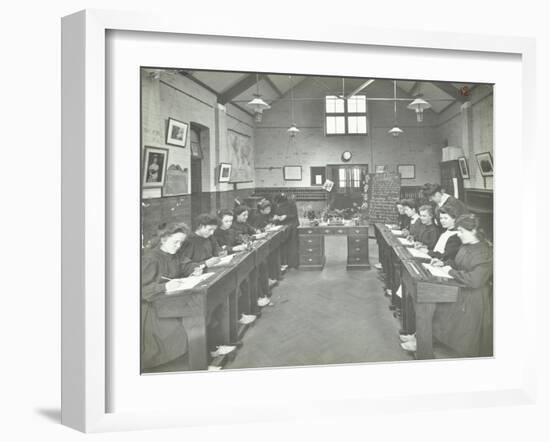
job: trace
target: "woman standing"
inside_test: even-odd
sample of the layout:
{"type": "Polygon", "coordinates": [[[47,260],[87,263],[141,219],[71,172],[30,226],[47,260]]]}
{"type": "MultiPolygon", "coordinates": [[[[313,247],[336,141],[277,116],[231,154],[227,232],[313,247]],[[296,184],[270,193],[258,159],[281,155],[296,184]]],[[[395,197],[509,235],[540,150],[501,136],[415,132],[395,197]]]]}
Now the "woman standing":
{"type": "Polygon", "coordinates": [[[298,213],[296,203],[283,192],[276,197],[276,206],[275,213],[273,217],[273,221],[275,224],[286,225],[289,230],[289,237],[286,246],[286,252],[282,257],[283,267],[298,268],[298,235],[297,228],[299,225],[298,213]]]}
{"type": "Polygon", "coordinates": [[[484,233],[480,227],[478,217],[472,214],[459,216],[456,222],[458,236],[462,244],[454,259],[445,262],[453,268],[448,273],[459,282],[467,286],[459,290],[458,297],[455,303],[438,304],[433,319],[433,337],[464,357],[487,356],[492,355],[492,324],[491,289],[490,284],[493,270],[492,251],[492,246],[486,241],[484,233]]]}
{"type": "Polygon", "coordinates": [[[142,255],[141,304],[141,366],[142,370],[150,369],[174,360],[184,355],[187,351],[187,335],[181,320],[177,318],[159,318],[153,305],[153,301],[178,286],[177,278],[185,277],[194,274],[199,276],[202,272],[202,268],[188,259],[181,258],[176,254],[189,233],[188,227],[182,223],[172,223],[159,226],[158,232],[142,255]]]}

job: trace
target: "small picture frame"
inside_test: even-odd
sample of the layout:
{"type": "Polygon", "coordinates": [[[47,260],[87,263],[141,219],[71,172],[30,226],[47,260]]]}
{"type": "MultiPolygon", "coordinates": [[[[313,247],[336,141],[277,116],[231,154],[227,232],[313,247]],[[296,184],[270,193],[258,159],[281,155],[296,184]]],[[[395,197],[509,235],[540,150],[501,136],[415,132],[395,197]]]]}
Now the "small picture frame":
{"type": "Polygon", "coordinates": [[[463,179],[469,179],[470,177],[469,173],[468,162],[466,158],[464,157],[459,157],[458,160],[459,167],[461,175],[463,179]]]}
{"type": "Polygon", "coordinates": [[[407,164],[405,165],[398,165],[397,167],[397,171],[400,175],[402,180],[403,179],[415,179],[415,165],[407,164]]]}
{"type": "Polygon", "coordinates": [[[283,179],[286,181],[301,181],[302,179],[302,167],[298,165],[288,165],[283,167],[283,179]]]}
{"type": "Polygon", "coordinates": [[[232,165],[228,163],[220,163],[219,167],[218,182],[221,183],[226,183],[230,182],[231,173],[232,165]]]}
{"type": "Polygon", "coordinates": [[[143,188],[150,188],[163,187],[165,183],[166,170],[168,158],[168,149],[152,147],[145,147],[143,159],[143,175],[142,182],[143,188]]]}
{"type": "Polygon", "coordinates": [[[476,157],[478,164],[482,177],[493,176],[493,163],[492,156],[490,152],[484,152],[476,154],[476,157]]]}
{"type": "Polygon", "coordinates": [[[166,144],[181,147],[185,147],[187,138],[188,124],[172,118],[169,118],[167,127],[166,136],[166,144]]]}

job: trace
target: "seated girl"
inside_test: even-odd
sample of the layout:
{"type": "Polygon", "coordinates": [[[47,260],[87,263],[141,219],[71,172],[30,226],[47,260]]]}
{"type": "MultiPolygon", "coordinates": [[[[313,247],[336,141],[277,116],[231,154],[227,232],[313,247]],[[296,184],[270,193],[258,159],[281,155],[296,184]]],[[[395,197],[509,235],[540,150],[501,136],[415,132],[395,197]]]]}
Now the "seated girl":
{"type": "Polygon", "coordinates": [[[244,237],[249,237],[262,232],[254,228],[248,223],[249,209],[247,206],[241,205],[234,209],[234,218],[232,226],[232,229],[236,231],[240,235],[244,237]]]}
{"type": "Polygon", "coordinates": [[[224,250],[228,253],[232,253],[246,250],[246,244],[244,244],[241,237],[232,226],[234,218],[232,210],[223,210],[218,213],[219,226],[214,233],[214,237],[216,240],[219,248],[224,250]]]}
{"type": "Polygon", "coordinates": [[[420,219],[418,212],[418,206],[414,200],[407,199],[402,201],[403,209],[404,213],[409,217],[409,222],[410,224],[408,229],[404,229],[403,232],[410,240],[416,240],[421,234],[424,227],[420,219]]]}
{"type": "Polygon", "coordinates": [[[444,230],[439,237],[435,246],[428,254],[433,258],[431,263],[435,265],[442,265],[446,261],[454,259],[461,245],[461,241],[457,235],[457,231],[455,227],[455,222],[457,217],[457,213],[453,207],[440,208],[440,224],[444,230]]]}
{"type": "Polygon", "coordinates": [[[410,219],[405,213],[403,202],[403,200],[400,200],[396,202],[396,207],[398,214],[398,224],[397,222],[398,229],[402,230],[406,229],[407,231],[410,227],[410,219]]]}
{"type": "MultiPolygon", "coordinates": [[[[449,260],[443,263],[452,267],[448,274],[466,287],[460,287],[456,303],[438,303],[433,318],[433,338],[455,351],[461,357],[492,356],[492,325],[491,288],[490,284],[493,270],[492,247],[486,239],[483,231],[479,226],[479,220],[477,216],[472,214],[463,214],[456,219],[457,234],[462,244],[454,259],[449,260]]],[[[416,350],[416,342],[412,339],[401,345],[408,350],[412,351],[416,350]]]]}
{"type": "Polygon", "coordinates": [[[177,318],[159,318],[153,304],[155,299],[178,287],[178,278],[202,274],[202,267],[196,263],[192,263],[188,258],[178,256],[177,252],[189,233],[188,227],[182,223],[161,224],[157,233],[143,252],[142,257],[141,300],[141,331],[142,335],[141,346],[141,364],[142,370],[150,370],[156,367],[159,371],[163,369],[159,366],[175,360],[185,355],[187,351],[187,335],[181,320],[177,318]]]}
{"type": "Polygon", "coordinates": [[[432,250],[436,244],[439,236],[439,232],[437,228],[433,222],[433,208],[429,205],[424,205],[419,208],[419,217],[422,224],[423,228],[420,232],[415,238],[416,243],[415,246],[420,247],[425,246],[428,250],[432,250]]]}
{"type": "Polygon", "coordinates": [[[272,223],[272,206],[270,201],[264,199],[258,203],[257,207],[257,211],[254,217],[250,221],[251,226],[256,229],[262,230],[272,223]]]}
{"type": "Polygon", "coordinates": [[[218,226],[218,219],[208,214],[202,214],[197,217],[195,231],[189,235],[187,239],[181,248],[179,253],[180,257],[185,257],[195,263],[203,264],[207,266],[211,266],[219,261],[219,254],[220,250],[213,235],[218,226]]]}

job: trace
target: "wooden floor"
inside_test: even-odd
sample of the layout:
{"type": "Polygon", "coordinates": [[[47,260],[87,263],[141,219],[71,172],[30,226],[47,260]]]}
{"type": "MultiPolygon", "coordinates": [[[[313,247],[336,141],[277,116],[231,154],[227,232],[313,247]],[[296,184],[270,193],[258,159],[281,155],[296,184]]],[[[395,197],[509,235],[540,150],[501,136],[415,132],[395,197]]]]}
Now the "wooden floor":
{"type": "MultiPolygon", "coordinates": [[[[399,322],[388,308],[390,300],[382,293],[382,282],[378,279],[376,269],[346,271],[346,237],[327,237],[326,242],[327,263],[322,272],[291,270],[274,290],[272,298],[273,305],[263,309],[262,316],[247,332],[243,339],[243,346],[225,368],[230,369],[348,363],[411,360],[412,355],[401,349],[398,336],[399,322]]],[[[377,248],[374,239],[369,239],[371,265],[377,262],[377,248]]]]}

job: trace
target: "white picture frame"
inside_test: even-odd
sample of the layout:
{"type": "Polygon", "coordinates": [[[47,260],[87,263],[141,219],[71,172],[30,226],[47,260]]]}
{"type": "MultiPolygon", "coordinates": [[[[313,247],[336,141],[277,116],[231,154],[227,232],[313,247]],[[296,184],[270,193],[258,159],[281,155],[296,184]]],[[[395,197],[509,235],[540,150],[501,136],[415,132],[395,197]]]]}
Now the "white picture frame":
{"type": "MultiPolygon", "coordinates": [[[[251,392],[262,392],[266,387],[273,396],[253,394],[227,404],[204,403],[192,387],[188,393],[199,402],[194,408],[176,407],[157,410],[117,411],[107,394],[114,388],[108,375],[114,355],[107,338],[113,314],[105,289],[112,284],[109,223],[117,223],[106,210],[113,195],[108,184],[118,171],[112,169],[118,160],[115,153],[105,149],[106,131],[106,37],[108,32],[147,31],[172,35],[184,32],[197,38],[250,38],[246,44],[256,47],[261,41],[253,39],[277,39],[277,45],[302,50],[304,42],[326,52],[333,43],[355,48],[367,45],[386,49],[397,57],[420,52],[442,57],[470,51],[518,56],[521,75],[519,86],[507,84],[507,102],[533,103],[535,95],[535,47],[532,39],[418,31],[360,29],[332,24],[330,29],[314,23],[299,27],[277,23],[252,30],[231,20],[224,24],[197,19],[182,25],[179,17],[157,16],[151,13],[132,13],[94,10],[80,12],[63,18],[62,47],[63,51],[62,208],[62,423],[85,432],[116,431],[133,429],[248,422],[278,419],[363,415],[403,410],[412,411],[534,403],[536,359],[532,357],[536,340],[534,318],[517,317],[512,335],[506,321],[511,296],[500,296],[496,311],[496,337],[509,340],[511,346],[521,340],[524,346],[516,347],[513,359],[505,346],[496,346],[496,358],[490,361],[468,360],[449,363],[436,361],[407,364],[374,364],[282,370],[254,370],[211,377],[213,373],[178,379],[179,383],[195,382],[202,385],[206,378],[212,394],[233,384],[241,388],[244,378],[251,392]],[[462,372],[470,384],[458,376],[451,382],[441,382],[435,375],[438,364],[444,364],[446,374],[462,372]],[[276,390],[281,382],[287,382],[286,399],[279,398],[276,390]],[[404,368],[414,385],[400,384],[404,368]],[[473,373],[477,373],[487,385],[471,387],[475,381],[473,373]],[[369,378],[389,389],[384,395],[369,378]],[[402,388],[400,394],[390,388],[402,388]]],[[[512,124],[506,127],[506,137],[500,137],[504,120],[495,120],[497,144],[516,143],[508,152],[532,159],[536,154],[533,138],[534,106],[514,107],[512,124]]],[[[536,305],[536,280],[526,274],[526,268],[516,269],[514,280],[503,285],[502,275],[510,271],[502,251],[495,250],[495,290],[513,292],[516,312],[536,305]]],[[[518,214],[528,224],[535,214],[537,189],[510,185],[503,180],[495,197],[495,216],[505,213],[508,200],[522,201],[533,209],[518,214]]],[[[536,253],[534,231],[517,228],[518,259],[526,262],[536,253]]],[[[513,169],[507,149],[496,148],[497,175],[513,169]]],[[[401,63],[401,72],[393,65],[393,78],[412,78],[414,66],[401,63]]],[[[146,384],[171,383],[168,375],[139,379],[146,384]]],[[[300,56],[281,63],[281,69],[306,69],[298,66],[300,56]]],[[[496,102],[498,118],[507,118],[506,106],[496,102]]],[[[506,228],[494,230],[497,240],[506,234],[506,228]]],[[[274,62],[266,56],[262,63],[274,62]]]]}
{"type": "Polygon", "coordinates": [[[284,181],[301,181],[302,179],[302,167],[298,165],[287,165],[283,166],[283,177],[284,181]]]}

